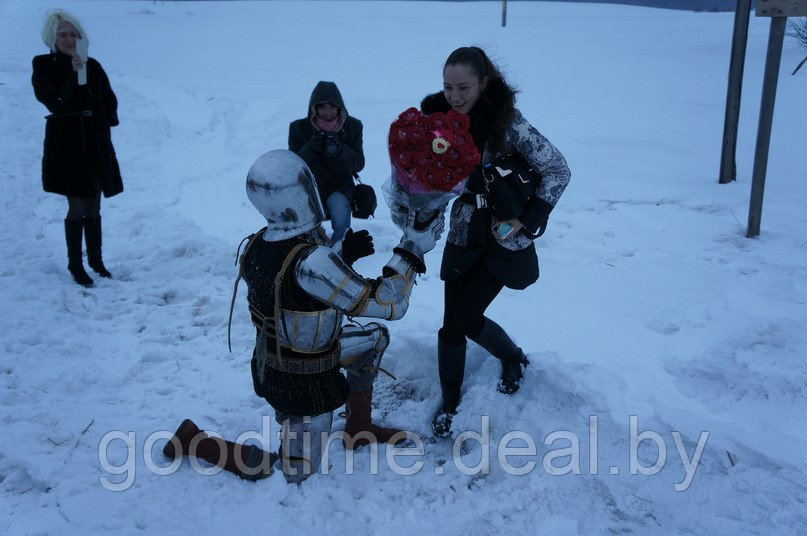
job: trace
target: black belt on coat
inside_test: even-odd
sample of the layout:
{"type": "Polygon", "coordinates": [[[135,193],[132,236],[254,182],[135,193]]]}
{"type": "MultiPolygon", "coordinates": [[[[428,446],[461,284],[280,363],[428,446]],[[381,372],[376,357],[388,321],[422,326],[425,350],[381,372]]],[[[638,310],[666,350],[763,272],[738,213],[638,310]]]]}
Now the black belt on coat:
{"type": "Polygon", "coordinates": [[[79,116],[84,117],[91,117],[94,113],[90,110],[83,111],[55,113],[45,116],[45,119],[54,119],[70,117],[75,117],[79,116]]]}

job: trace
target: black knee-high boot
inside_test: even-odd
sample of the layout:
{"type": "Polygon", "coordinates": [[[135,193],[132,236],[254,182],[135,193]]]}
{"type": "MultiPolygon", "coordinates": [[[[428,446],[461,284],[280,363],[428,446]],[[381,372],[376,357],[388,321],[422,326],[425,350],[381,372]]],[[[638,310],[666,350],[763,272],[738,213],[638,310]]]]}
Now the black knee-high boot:
{"type": "Polygon", "coordinates": [[[501,380],[497,388],[499,392],[506,394],[513,394],[519,389],[521,380],[523,376],[523,367],[530,364],[521,348],[516,345],[500,325],[485,317],[480,333],[471,339],[481,346],[492,355],[501,361],[502,367],[501,380]]]}
{"type": "Polygon", "coordinates": [[[111,275],[104,265],[102,258],[102,237],[101,216],[98,215],[93,217],[89,217],[84,220],[84,231],[87,250],[88,265],[103,278],[110,278],[111,275]]]}
{"type": "Polygon", "coordinates": [[[68,269],[76,282],[82,286],[89,287],[93,285],[93,281],[86,272],[83,265],[82,254],[82,236],[83,220],[75,220],[65,219],[64,221],[66,242],[68,258],[68,269]]]}
{"type": "Polygon", "coordinates": [[[466,350],[466,344],[456,345],[447,343],[438,334],[438,365],[442,395],[442,403],[434,417],[432,423],[433,433],[439,437],[448,437],[451,433],[451,425],[461,398],[461,389],[464,377],[466,350]]]}

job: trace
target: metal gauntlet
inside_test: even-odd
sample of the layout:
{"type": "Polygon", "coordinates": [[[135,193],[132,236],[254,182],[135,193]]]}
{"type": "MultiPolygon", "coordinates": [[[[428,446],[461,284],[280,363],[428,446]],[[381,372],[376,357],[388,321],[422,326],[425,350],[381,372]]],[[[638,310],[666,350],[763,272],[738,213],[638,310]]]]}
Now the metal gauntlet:
{"type": "Polygon", "coordinates": [[[425,254],[434,249],[443,231],[445,223],[445,218],[443,212],[437,212],[432,221],[427,223],[424,229],[416,229],[420,225],[415,221],[411,222],[404,230],[400,243],[394,248],[393,252],[405,254],[413,264],[417,272],[421,273],[425,272],[425,254]]]}

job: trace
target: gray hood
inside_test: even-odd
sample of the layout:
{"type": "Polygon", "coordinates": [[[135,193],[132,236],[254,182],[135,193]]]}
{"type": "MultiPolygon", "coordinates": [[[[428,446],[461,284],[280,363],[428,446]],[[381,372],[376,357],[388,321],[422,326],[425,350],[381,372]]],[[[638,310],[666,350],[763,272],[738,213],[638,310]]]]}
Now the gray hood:
{"type": "Polygon", "coordinates": [[[347,110],[340,92],[337,86],[334,82],[324,81],[319,81],[312,92],[309,102],[308,111],[308,117],[314,125],[315,107],[318,104],[328,102],[335,104],[340,108],[339,115],[339,125],[341,130],[348,116],[347,110]]]}

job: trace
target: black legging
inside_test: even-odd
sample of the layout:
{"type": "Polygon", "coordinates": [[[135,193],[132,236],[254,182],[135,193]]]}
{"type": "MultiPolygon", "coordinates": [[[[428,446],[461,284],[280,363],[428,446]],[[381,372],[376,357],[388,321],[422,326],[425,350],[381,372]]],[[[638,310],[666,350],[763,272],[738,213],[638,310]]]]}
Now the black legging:
{"type": "Polygon", "coordinates": [[[101,192],[99,191],[95,198],[76,197],[70,196],[67,197],[68,203],[68,210],[66,218],[68,220],[79,220],[87,218],[94,218],[100,216],[100,208],[101,192]]]}
{"type": "Polygon", "coordinates": [[[503,288],[503,284],[499,282],[485,266],[483,262],[478,261],[464,274],[456,279],[445,282],[444,314],[443,325],[439,332],[439,336],[447,343],[455,345],[465,344],[466,337],[473,338],[477,336],[481,330],[485,319],[484,313],[487,308],[503,288]]]}

